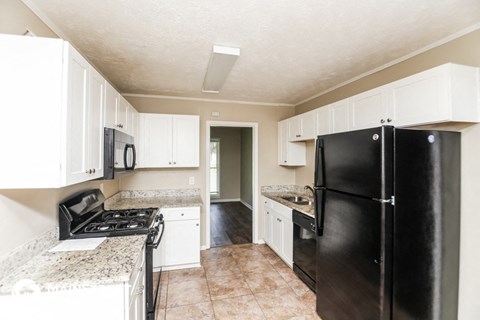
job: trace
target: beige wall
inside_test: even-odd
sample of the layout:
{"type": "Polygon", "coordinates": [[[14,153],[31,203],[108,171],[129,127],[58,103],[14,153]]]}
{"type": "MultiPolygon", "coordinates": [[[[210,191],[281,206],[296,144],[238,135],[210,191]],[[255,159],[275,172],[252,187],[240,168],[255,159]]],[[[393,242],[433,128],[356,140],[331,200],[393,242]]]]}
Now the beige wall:
{"type": "Polygon", "coordinates": [[[253,175],[252,166],[252,128],[242,128],[241,131],[241,180],[240,178],[241,186],[241,193],[240,198],[245,202],[250,205],[252,205],[252,179],[253,175]]]}
{"type": "MultiPolygon", "coordinates": [[[[103,182],[89,182],[59,189],[36,189],[14,190],[0,190],[0,258],[14,249],[36,238],[46,231],[58,226],[58,203],[75,192],[92,188],[100,188],[105,192],[106,196],[110,196],[118,191],[118,181],[107,181],[103,182]]],[[[19,0],[1,0],[0,5],[0,33],[13,34],[24,34],[27,28],[38,36],[57,37],[48,27],[19,0]]]]}
{"type": "MultiPolygon", "coordinates": [[[[161,169],[138,172],[131,176],[121,179],[119,187],[123,190],[139,189],[190,188],[200,188],[203,202],[206,198],[205,186],[206,173],[205,169],[206,161],[206,149],[205,134],[207,120],[213,121],[258,122],[259,150],[258,158],[259,164],[258,172],[259,176],[259,186],[275,184],[292,184],[295,180],[294,170],[277,166],[277,122],[281,119],[287,118],[294,115],[294,107],[287,107],[247,105],[198,101],[126,96],[127,100],[140,112],[153,113],[188,114],[200,115],[200,167],[196,169],[182,170],[161,169]],[[195,186],[188,185],[188,176],[195,176],[195,186]],[[210,115],[214,111],[220,112],[220,117],[214,117],[210,115]]],[[[201,227],[201,243],[205,246],[205,214],[204,207],[202,207],[201,227]]],[[[260,218],[258,222],[261,238],[263,235],[263,222],[260,218]]]]}
{"type": "MultiPolygon", "coordinates": [[[[480,216],[479,212],[480,204],[480,124],[452,124],[432,126],[433,128],[453,130],[462,132],[462,161],[461,230],[461,246],[459,312],[459,320],[480,319],[480,304],[478,300],[480,296],[480,278],[478,274],[480,263],[480,236],[478,230],[480,230],[480,216]]],[[[451,62],[473,66],[480,67],[480,30],[471,33],[383,70],[325,94],[313,100],[296,107],[296,115],[356,94],[447,62],[451,62]]],[[[307,142],[307,166],[296,169],[296,184],[301,185],[312,183],[314,171],[314,142],[307,142]]]]}
{"type": "Polygon", "coordinates": [[[22,35],[26,32],[27,28],[37,36],[58,38],[58,36],[47,26],[28,8],[19,0],[0,0],[0,33],[22,35]]]}
{"type": "Polygon", "coordinates": [[[240,199],[241,167],[240,163],[241,159],[241,128],[223,127],[211,127],[211,138],[216,138],[220,139],[220,199],[240,199]]]}

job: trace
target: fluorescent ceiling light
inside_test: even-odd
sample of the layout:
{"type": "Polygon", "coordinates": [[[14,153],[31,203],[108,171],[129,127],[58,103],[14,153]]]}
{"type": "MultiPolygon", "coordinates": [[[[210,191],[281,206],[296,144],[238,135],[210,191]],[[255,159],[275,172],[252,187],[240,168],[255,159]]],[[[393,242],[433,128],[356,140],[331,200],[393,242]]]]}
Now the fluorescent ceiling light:
{"type": "Polygon", "coordinates": [[[214,45],[205,77],[202,91],[210,93],[218,93],[224,84],[229,73],[240,54],[240,49],[238,48],[220,46],[214,45]]]}

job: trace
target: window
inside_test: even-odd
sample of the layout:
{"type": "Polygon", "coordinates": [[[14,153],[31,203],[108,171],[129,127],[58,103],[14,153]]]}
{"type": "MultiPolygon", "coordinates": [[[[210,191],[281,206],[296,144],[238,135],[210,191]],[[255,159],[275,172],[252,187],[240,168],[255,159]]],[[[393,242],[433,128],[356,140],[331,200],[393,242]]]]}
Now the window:
{"type": "Polygon", "coordinates": [[[216,197],[220,197],[220,139],[211,139],[210,142],[210,196],[214,198],[216,197]]]}

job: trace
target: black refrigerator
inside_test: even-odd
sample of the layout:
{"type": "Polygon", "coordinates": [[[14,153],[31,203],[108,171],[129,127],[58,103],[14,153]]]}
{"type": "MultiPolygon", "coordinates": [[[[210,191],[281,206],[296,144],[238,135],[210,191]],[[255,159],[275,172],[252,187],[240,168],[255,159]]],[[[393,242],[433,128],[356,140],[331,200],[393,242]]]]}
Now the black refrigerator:
{"type": "Polygon", "coordinates": [[[323,320],[380,319],[457,319],[460,217],[460,134],[453,132],[399,129],[387,126],[377,128],[319,136],[316,142],[315,183],[315,208],[317,231],[317,257],[316,278],[317,312],[323,320]]]}

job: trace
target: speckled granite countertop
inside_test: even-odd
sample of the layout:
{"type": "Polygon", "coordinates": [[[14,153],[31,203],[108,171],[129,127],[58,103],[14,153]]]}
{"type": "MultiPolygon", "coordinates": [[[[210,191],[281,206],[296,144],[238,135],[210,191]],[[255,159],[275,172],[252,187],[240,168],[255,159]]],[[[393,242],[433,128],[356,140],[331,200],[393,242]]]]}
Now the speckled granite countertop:
{"type": "Polygon", "coordinates": [[[295,204],[289,201],[283,199],[280,197],[291,196],[301,196],[313,201],[312,195],[307,194],[303,188],[298,186],[290,185],[286,186],[268,186],[262,187],[261,191],[262,195],[270,199],[280,203],[290,208],[301,212],[309,216],[313,217],[315,216],[314,209],[313,205],[303,205],[295,204]]]}
{"type": "Polygon", "coordinates": [[[36,256],[7,276],[0,280],[0,295],[11,294],[15,284],[22,280],[32,281],[42,291],[51,290],[57,288],[82,288],[97,287],[101,285],[115,284],[128,281],[141,252],[146,240],[146,235],[137,235],[135,236],[109,237],[94,250],[86,251],[52,252],[47,251],[36,256]]]}
{"type": "Polygon", "coordinates": [[[135,208],[160,208],[183,207],[192,207],[201,206],[203,203],[200,196],[200,189],[173,189],[171,190],[159,190],[137,191],[121,191],[105,201],[105,208],[108,210],[117,210],[135,208]]]}

